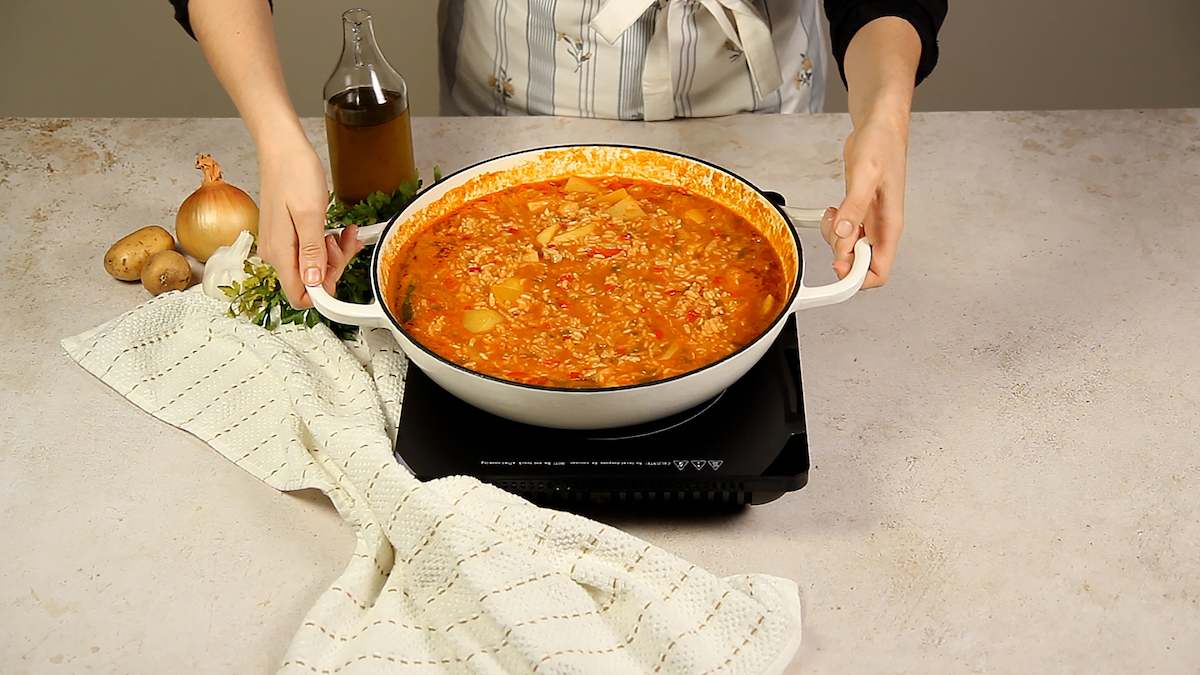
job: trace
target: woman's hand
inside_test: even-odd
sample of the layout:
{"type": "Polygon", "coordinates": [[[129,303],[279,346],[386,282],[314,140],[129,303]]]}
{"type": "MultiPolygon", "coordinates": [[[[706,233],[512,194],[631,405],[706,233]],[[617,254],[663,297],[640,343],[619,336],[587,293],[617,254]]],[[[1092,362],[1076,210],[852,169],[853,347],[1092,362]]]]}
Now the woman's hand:
{"type": "Polygon", "coordinates": [[[260,212],[257,254],[277,270],[279,280],[290,304],[297,308],[311,308],[312,304],[305,289],[306,285],[321,284],[332,294],[337,282],[349,261],[362,247],[354,227],[347,227],[339,238],[325,233],[325,216],[328,194],[322,163],[306,139],[301,138],[267,147],[260,147],[260,212]]]}
{"type": "Polygon", "coordinates": [[[187,7],[194,32],[215,73],[237,107],[258,149],[260,178],[258,255],[277,270],[280,282],[290,304],[296,308],[312,307],[304,285],[321,283],[331,294],[346,264],[361,247],[354,228],[347,228],[339,238],[325,235],[325,217],[328,195],[322,163],[309,143],[287,93],[278,59],[269,3],[234,0],[193,0],[187,7]]]}
{"type": "Polygon", "coordinates": [[[888,16],[870,21],[856,33],[848,46],[844,62],[848,91],[848,106],[854,128],[846,142],[844,151],[846,194],[839,208],[827,210],[821,226],[823,235],[834,251],[834,269],[840,279],[849,272],[854,258],[853,248],[858,239],[865,236],[872,246],[872,257],[864,288],[882,286],[890,276],[904,222],[904,205],[908,128],[916,69],[921,53],[921,42],[913,26],[905,19],[888,16]]]}
{"type": "Polygon", "coordinates": [[[834,251],[833,268],[839,279],[848,274],[854,259],[853,248],[858,239],[865,236],[872,245],[871,265],[863,288],[882,286],[888,280],[903,228],[907,140],[907,120],[872,120],[855,129],[847,139],[844,150],[846,195],[840,207],[827,209],[821,224],[821,233],[834,251]]]}

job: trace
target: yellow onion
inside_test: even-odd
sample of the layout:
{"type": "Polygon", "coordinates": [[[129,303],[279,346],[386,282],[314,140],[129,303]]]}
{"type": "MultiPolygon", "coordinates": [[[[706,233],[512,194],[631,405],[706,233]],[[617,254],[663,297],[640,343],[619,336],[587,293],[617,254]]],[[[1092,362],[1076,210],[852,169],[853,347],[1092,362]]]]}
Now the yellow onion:
{"type": "Polygon", "coordinates": [[[257,234],[258,209],[253,199],[243,191],[223,180],[219,164],[209,154],[198,154],[195,167],[203,172],[202,185],[186,199],[179,208],[175,226],[178,242],[183,251],[204,263],[219,247],[231,245],[243,230],[257,234]]]}

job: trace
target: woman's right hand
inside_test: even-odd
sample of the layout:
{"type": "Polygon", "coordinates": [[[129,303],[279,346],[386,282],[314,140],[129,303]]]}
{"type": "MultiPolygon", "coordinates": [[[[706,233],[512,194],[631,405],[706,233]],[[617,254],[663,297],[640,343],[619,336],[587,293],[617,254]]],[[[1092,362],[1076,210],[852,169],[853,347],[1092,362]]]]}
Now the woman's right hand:
{"type": "Polygon", "coordinates": [[[216,76],[235,103],[258,149],[260,179],[258,255],[277,270],[279,281],[291,305],[296,308],[312,307],[304,285],[321,283],[331,294],[346,264],[361,247],[353,227],[345,228],[340,237],[325,236],[325,217],[328,195],[323,166],[306,136],[289,98],[278,59],[269,3],[234,0],[207,0],[187,4],[191,25],[216,76]]]}
{"type": "Polygon", "coordinates": [[[356,236],[355,228],[346,228],[341,237],[326,235],[325,228],[328,193],[322,162],[306,139],[302,137],[260,148],[259,159],[261,184],[258,241],[258,256],[274,267],[289,303],[296,308],[307,308],[313,306],[304,286],[320,283],[332,294],[345,266],[362,247],[356,236]]]}

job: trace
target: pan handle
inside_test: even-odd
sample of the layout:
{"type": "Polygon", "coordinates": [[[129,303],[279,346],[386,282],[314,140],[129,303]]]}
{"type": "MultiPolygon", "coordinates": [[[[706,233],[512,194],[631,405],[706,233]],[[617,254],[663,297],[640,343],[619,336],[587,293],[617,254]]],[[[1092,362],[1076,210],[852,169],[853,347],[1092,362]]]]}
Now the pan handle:
{"type": "Polygon", "coordinates": [[[795,226],[810,229],[819,229],[822,220],[826,209],[820,208],[806,208],[789,206],[785,204],[779,204],[780,207],[795,226]]]}
{"type": "Polygon", "coordinates": [[[870,245],[865,238],[859,238],[854,247],[854,260],[850,271],[845,277],[833,283],[812,287],[803,285],[802,279],[792,308],[792,312],[800,310],[843,302],[857,293],[865,282],[869,268],[872,250],[870,245]]]}
{"type": "Polygon", "coordinates": [[[305,287],[318,312],[327,319],[338,323],[363,327],[386,327],[389,323],[377,299],[368,304],[349,303],[338,299],[329,294],[321,285],[305,287]]]}
{"type": "MultiPolygon", "coordinates": [[[[358,227],[357,238],[365,244],[370,245],[376,244],[388,222],[381,222],[373,225],[358,227]]],[[[344,228],[334,228],[326,230],[326,234],[340,234],[344,228]]]]}
{"type": "MultiPolygon", "coordinates": [[[[802,274],[796,297],[791,308],[792,313],[799,310],[844,302],[859,291],[866,279],[869,269],[872,251],[869,242],[863,237],[856,242],[854,249],[854,260],[850,271],[845,277],[833,283],[812,287],[803,285],[802,274]]],[[[788,216],[794,227],[818,228],[826,210],[822,208],[804,208],[788,206],[783,196],[776,192],[768,192],[764,195],[788,216]]]]}
{"type": "MultiPolygon", "coordinates": [[[[386,327],[389,321],[377,299],[368,304],[349,303],[338,299],[329,294],[322,285],[306,286],[307,292],[318,312],[326,318],[338,323],[366,327],[386,327]]],[[[358,238],[366,244],[376,244],[387,223],[378,223],[370,226],[363,226],[358,229],[358,238]]],[[[342,228],[328,230],[327,233],[336,234],[340,233],[342,228]]]]}

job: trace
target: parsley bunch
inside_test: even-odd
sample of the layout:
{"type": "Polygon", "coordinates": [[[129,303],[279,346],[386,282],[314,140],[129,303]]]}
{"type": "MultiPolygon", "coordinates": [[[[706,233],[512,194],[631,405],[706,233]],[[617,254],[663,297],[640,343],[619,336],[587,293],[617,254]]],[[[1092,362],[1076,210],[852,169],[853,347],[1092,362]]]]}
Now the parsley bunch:
{"type": "MultiPolygon", "coordinates": [[[[297,309],[290,306],[283,292],[275,269],[268,264],[247,259],[244,264],[245,279],[220,288],[230,300],[229,316],[244,316],[257,325],[273,330],[282,324],[301,324],[311,327],[324,322],[342,339],[353,337],[358,327],[332,322],[319,314],[315,309],[297,309]]],[[[402,185],[390,195],[379,190],[362,201],[352,205],[346,205],[332,195],[326,215],[326,229],[351,225],[369,225],[389,220],[412,201],[422,186],[422,181],[418,178],[402,185]]],[[[336,287],[336,296],[347,302],[365,304],[374,300],[370,277],[370,264],[373,246],[368,246],[349,262],[336,287]]],[[[442,177],[439,167],[433,169],[434,183],[440,181],[442,177]]]]}
{"type": "Polygon", "coordinates": [[[244,316],[257,325],[273,330],[282,323],[302,323],[310,327],[324,320],[314,309],[298,310],[291,307],[284,296],[275,270],[268,264],[246,259],[243,269],[247,277],[240,281],[233,281],[230,285],[219,287],[231,299],[229,310],[230,316],[244,316]]]}
{"type": "MultiPolygon", "coordinates": [[[[333,228],[352,224],[361,225],[369,225],[388,220],[406,206],[420,190],[422,183],[420,177],[400,185],[392,194],[377,191],[368,196],[365,200],[352,205],[345,205],[331,193],[330,197],[331,201],[327,211],[327,228],[333,228]]],[[[434,183],[440,182],[442,176],[439,168],[435,166],[433,171],[434,183]]]]}

